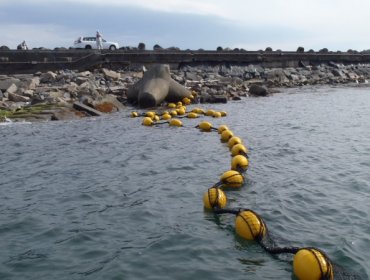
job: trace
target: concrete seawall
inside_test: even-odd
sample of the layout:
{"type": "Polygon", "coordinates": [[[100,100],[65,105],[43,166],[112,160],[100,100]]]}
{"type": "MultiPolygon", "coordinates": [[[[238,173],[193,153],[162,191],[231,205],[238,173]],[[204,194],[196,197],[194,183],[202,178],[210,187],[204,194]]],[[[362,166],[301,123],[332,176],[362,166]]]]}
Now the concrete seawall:
{"type": "Polygon", "coordinates": [[[347,64],[370,63],[370,54],[356,53],[315,53],[248,51],[169,51],[165,50],[157,51],[133,51],[119,50],[115,51],[75,50],[0,50],[0,74],[22,74],[51,71],[66,69],[78,70],[80,71],[104,66],[113,69],[117,69],[125,67],[139,67],[143,65],[148,66],[152,64],[163,63],[170,64],[171,68],[175,69],[184,65],[215,64],[243,65],[256,64],[270,68],[275,68],[296,67],[308,65],[317,65],[330,62],[347,64]]]}

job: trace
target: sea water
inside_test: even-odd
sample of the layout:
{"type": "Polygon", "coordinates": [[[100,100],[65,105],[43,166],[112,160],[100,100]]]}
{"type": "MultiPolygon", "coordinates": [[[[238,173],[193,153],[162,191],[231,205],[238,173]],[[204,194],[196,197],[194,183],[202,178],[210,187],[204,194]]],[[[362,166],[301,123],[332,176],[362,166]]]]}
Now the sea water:
{"type": "Polygon", "coordinates": [[[233,215],[217,216],[203,209],[202,198],[207,189],[217,182],[221,174],[230,169],[230,153],[225,143],[221,143],[217,132],[203,133],[194,127],[202,120],[210,121],[215,128],[224,123],[242,139],[250,151],[250,166],[246,174],[246,183],[240,190],[227,192],[228,208],[250,208],[264,219],[275,242],[280,246],[314,246],[324,251],[334,263],[360,274],[367,280],[370,274],[370,88],[352,87],[309,87],[285,90],[267,98],[245,98],[222,105],[202,104],[188,106],[188,110],[196,106],[205,109],[226,110],[229,116],[222,118],[183,119],[184,127],[170,127],[166,124],[154,127],[141,126],[141,118],[128,118],[132,109],[108,116],[77,120],[26,124],[16,123],[0,126],[0,279],[250,279],[293,279],[292,256],[272,257],[255,242],[245,241],[235,234],[233,215]]]}

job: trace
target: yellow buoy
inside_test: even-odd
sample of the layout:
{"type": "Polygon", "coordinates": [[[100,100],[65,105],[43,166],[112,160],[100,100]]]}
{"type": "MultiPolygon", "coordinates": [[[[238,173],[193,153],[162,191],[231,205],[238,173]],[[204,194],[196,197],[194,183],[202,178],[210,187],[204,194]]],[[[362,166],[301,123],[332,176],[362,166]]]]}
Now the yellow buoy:
{"type": "Polygon", "coordinates": [[[190,111],[198,114],[201,114],[202,113],[202,109],[198,108],[194,108],[190,111]]]}
{"type": "Polygon", "coordinates": [[[223,191],[218,188],[214,187],[208,189],[208,191],[204,193],[203,199],[204,205],[205,208],[209,209],[213,209],[214,207],[221,208],[225,208],[227,203],[227,199],[226,195],[223,191]]]}
{"type": "Polygon", "coordinates": [[[152,118],[154,122],[155,121],[159,121],[160,119],[161,118],[157,115],[156,115],[152,118]]]}
{"type": "Polygon", "coordinates": [[[182,126],[182,122],[178,119],[171,119],[169,123],[170,126],[175,126],[180,127],[182,126]]]}
{"type": "Polygon", "coordinates": [[[214,112],[212,116],[214,118],[220,118],[221,117],[221,113],[219,112],[214,112]]]}
{"type": "Polygon", "coordinates": [[[177,115],[185,115],[186,112],[184,108],[183,107],[179,107],[181,108],[176,109],[177,115]]]}
{"type": "Polygon", "coordinates": [[[295,255],[293,261],[293,268],[295,276],[300,280],[313,280],[328,279],[333,280],[334,278],[332,265],[328,259],[323,253],[316,249],[310,248],[301,248],[295,255]]]}
{"type": "Polygon", "coordinates": [[[221,134],[221,141],[223,142],[227,142],[232,136],[233,138],[233,132],[229,130],[224,130],[221,134]]]}
{"type": "Polygon", "coordinates": [[[261,217],[260,218],[257,214],[250,210],[244,210],[246,211],[241,211],[236,217],[235,224],[236,233],[245,239],[250,240],[260,240],[265,236],[266,232],[266,226],[261,217]]]}
{"type": "Polygon", "coordinates": [[[183,105],[181,101],[178,101],[176,104],[177,107],[181,107],[183,105]]]}
{"type": "Polygon", "coordinates": [[[191,103],[191,99],[187,97],[185,97],[182,99],[182,103],[186,105],[190,105],[191,103]]]}
{"type": "Polygon", "coordinates": [[[162,116],[163,121],[164,120],[168,120],[172,118],[172,116],[168,113],[164,114],[162,116]]]}
{"type": "Polygon", "coordinates": [[[242,144],[237,144],[233,146],[232,145],[231,151],[231,155],[233,156],[247,154],[249,152],[247,148],[242,144]]]}
{"type": "Polygon", "coordinates": [[[221,117],[226,117],[227,116],[227,112],[223,111],[219,112],[221,113],[221,117]]]}
{"type": "Polygon", "coordinates": [[[171,112],[170,110],[170,114],[173,116],[177,116],[177,111],[176,110],[172,110],[171,112]]]}
{"type": "Polygon", "coordinates": [[[204,131],[208,132],[211,131],[212,127],[212,124],[208,122],[204,121],[202,122],[198,125],[201,130],[204,131]]]}
{"type": "Polygon", "coordinates": [[[133,118],[138,117],[138,113],[134,111],[134,112],[131,113],[131,117],[133,118]]]}
{"type": "Polygon", "coordinates": [[[152,111],[148,111],[147,113],[146,111],[146,115],[145,113],[146,117],[149,117],[153,119],[156,114],[156,113],[152,111]]]}
{"type": "Polygon", "coordinates": [[[231,150],[234,145],[238,144],[242,144],[242,142],[241,138],[237,137],[238,136],[235,136],[231,137],[228,141],[228,146],[230,150],[231,150]]]}
{"type": "Polygon", "coordinates": [[[187,114],[187,118],[198,118],[199,117],[197,113],[191,112],[187,114]]]}
{"type": "Polygon", "coordinates": [[[220,126],[219,126],[218,130],[218,134],[220,134],[225,130],[229,130],[229,129],[226,125],[222,125],[220,126]]]}
{"type": "Polygon", "coordinates": [[[176,108],[176,104],[174,103],[168,103],[167,107],[170,108],[176,108]]]}
{"type": "Polygon", "coordinates": [[[238,188],[241,187],[244,182],[244,178],[238,171],[232,170],[230,170],[223,173],[220,179],[220,183],[221,182],[223,186],[230,187],[238,188]]]}
{"type": "Polygon", "coordinates": [[[207,110],[205,114],[207,116],[214,116],[212,115],[216,112],[213,110],[207,110]]]}
{"type": "Polygon", "coordinates": [[[246,171],[248,167],[249,163],[248,159],[245,156],[241,155],[237,155],[233,157],[231,163],[231,169],[234,170],[239,170],[246,171]]]}
{"type": "Polygon", "coordinates": [[[152,118],[148,117],[145,117],[142,122],[142,125],[146,126],[150,126],[153,125],[153,121],[152,118]]]}

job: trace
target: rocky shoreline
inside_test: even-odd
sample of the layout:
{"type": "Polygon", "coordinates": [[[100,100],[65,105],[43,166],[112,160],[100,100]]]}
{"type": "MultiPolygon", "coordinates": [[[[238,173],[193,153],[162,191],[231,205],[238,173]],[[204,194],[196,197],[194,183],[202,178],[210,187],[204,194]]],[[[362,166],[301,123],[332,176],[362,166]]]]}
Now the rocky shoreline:
{"type": "MultiPolygon", "coordinates": [[[[63,70],[52,72],[30,74],[0,75],[0,123],[8,120],[19,121],[32,121],[68,120],[91,116],[98,116],[128,109],[127,92],[130,87],[142,78],[144,66],[136,69],[122,69],[114,71],[105,68],[79,72],[71,70],[63,70]]],[[[204,64],[195,66],[184,65],[177,69],[171,69],[171,77],[180,84],[197,93],[197,102],[204,103],[225,103],[230,100],[239,100],[243,98],[257,96],[266,96],[283,87],[296,87],[308,85],[367,84],[370,77],[370,64],[357,64],[345,65],[332,62],[315,66],[301,64],[301,67],[293,68],[265,68],[259,65],[230,65],[226,63],[214,65],[210,64],[204,64]]]]}

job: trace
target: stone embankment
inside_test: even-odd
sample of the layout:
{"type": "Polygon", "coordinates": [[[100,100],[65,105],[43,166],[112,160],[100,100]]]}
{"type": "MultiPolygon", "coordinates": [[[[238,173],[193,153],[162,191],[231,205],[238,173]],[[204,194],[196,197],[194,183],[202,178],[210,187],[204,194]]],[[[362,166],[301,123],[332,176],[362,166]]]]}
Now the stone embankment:
{"type": "MultiPolygon", "coordinates": [[[[4,121],[9,119],[34,121],[57,120],[66,120],[89,116],[97,116],[122,110],[128,106],[126,93],[131,86],[141,79],[143,73],[141,68],[135,69],[113,71],[105,68],[82,72],[67,70],[61,70],[52,72],[17,75],[0,75],[0,121],[4,121]]],[[[265,68],[257,64],[250,64],[245,66],[231,65],[224,63],[216,65],[209,65],[205,64],[194,66],[184,65],[176,69],[171,69],[171,75],[174,80],[197,93],[198,97],[197,101],[203,103],[225,103],[230,100],[237,100],[251,96],[265,96],[273,93],[276,88],[285,87],[295,87],[309,85],[346,84],[351,83],[366,84],[370,78],[370,64],[359,64],[343,65],[332,62],[315,66],[305,65],[295,68],[265,68]]]]}

